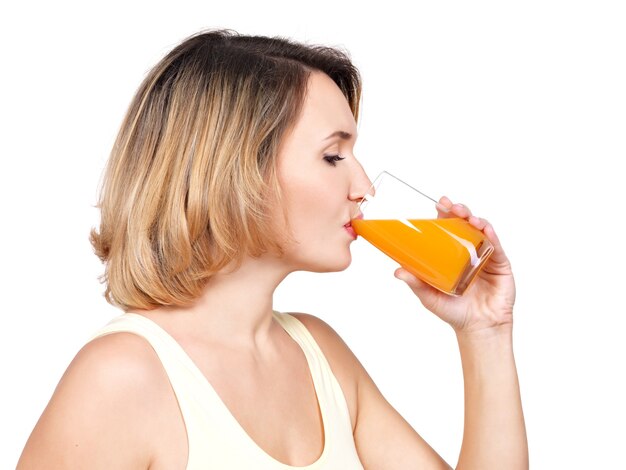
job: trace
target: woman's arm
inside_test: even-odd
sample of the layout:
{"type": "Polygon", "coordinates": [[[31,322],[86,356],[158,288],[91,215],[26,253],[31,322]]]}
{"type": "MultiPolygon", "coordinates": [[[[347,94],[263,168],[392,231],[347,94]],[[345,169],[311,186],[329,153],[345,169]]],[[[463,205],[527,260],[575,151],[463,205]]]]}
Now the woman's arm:
{"type": "Polygon", "coordinates": [[[454,204],[444,196],[440,201],[439,217],[463,217],[484,233],[494,246],[494,251],[474,282],[462,297],[448,296],[420,281],[402,268],[396,270],[396,276],[406,282],[426,308],[451,325],[456,332],[463,366],[465,397],[465,421],[463,442],[457,469],[496,469],[519,470],[528,468],[528,448],[517,374],[513,353],[512,342],[513,309],[516,291],[510,263],[493,228],[486,220],[473,216],[468,208],[460,204],[454,204]]]}
{"type": "MultiPolygon", "coordinates": [[[[511,343],[511,328],[505,328],[499,332],[492,331],[474,336],[458,334],[464,377],[465,401],[465,419],[463,440],[457,469],[505,470],[528,469],[528,453],[525,429],[516,370],[511,343]]],[[[357,423],[354,435],[360,457],[366,469],[393,469],[420,468],[432,470],[451,469],[445,462],[398,413],[384,398],[372,380],[361,366],[358,390],[358,406],[357,423]]]]}
{"type": "Polygon", "coordinates": [[[463,367],[465,398],[465,420],[463,442],[457,469],[527,469],[529,465],[525,427],[518,381],[512,347],[511,329],[509,325],[499,330],[492,330],[471,334],[457,334],[463,367]]]}

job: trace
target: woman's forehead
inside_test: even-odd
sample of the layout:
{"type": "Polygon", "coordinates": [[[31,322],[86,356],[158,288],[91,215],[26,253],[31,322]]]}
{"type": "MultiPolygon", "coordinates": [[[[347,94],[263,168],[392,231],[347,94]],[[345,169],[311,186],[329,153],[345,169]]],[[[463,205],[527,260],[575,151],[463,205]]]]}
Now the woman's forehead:
{"type": "Polygon", "coordinates": [[[324,73],[314,72],[310,76],[306,95],[298,122],[296,123],[294,131],[302,136],[321,141],[335,134],[339,137],[346,137],[340,133],[356,136],[356,124],[350,107],[346,98],[333,80],[324,73]]]}

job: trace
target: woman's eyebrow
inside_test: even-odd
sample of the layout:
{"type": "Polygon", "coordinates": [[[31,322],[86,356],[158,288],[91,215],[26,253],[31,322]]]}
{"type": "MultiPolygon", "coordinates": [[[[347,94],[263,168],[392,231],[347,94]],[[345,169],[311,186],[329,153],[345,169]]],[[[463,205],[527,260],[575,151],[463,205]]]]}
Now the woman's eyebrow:
{"type": "Polygon", "coordinates": [[[352,134],[351,134],[347,132],[343,131],[338,130],[340,131],[336,131],[325,138],[322,140],[325,141],[337,136],[341,138],[343,140],[348,140],[352,138],[352,134]]]}

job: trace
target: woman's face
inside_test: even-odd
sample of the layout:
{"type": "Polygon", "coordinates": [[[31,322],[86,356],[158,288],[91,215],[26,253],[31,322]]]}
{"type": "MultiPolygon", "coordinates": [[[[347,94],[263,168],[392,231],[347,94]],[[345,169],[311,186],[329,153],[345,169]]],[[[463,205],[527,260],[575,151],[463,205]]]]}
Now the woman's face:
{"type": "Polygon", "coordinates": [[[313,72],[310,77],[306,97],[298,120],[281,145],[277,163],[278,178],[283,194],[289,228],[295,242],[285,246],[285,258],[293,269],[319,272],[344,270],[352,261],[349,246],[355,237],[353,231],[346,227],[355,211],[358,203],[372,184],[353,153],[356,136],[356,123],[346,99],[338,87],[327,75],[320,72],[313,72]]]}

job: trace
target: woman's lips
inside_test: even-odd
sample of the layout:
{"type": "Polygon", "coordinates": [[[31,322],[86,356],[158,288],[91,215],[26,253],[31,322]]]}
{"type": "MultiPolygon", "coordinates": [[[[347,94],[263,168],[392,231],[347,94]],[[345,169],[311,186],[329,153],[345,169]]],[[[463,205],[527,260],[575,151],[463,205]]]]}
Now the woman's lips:
{"type": "Polygon", "coordinates": [[[348,224],[344,225],[344,227],[349,234],[350,234],[353,239],[357,239],[357,235],[354,229],[349,222],[348,224]]]}
{"type": "MultiPolygon", "coordinates": [[[[349,232],[353,239],[357,239],[357,234],[352,226],[351,221],[350,221],[344,225],[344,228],[349,232]]],[[[363,219],[363,214],[359,213],[357,216],[352,219],[353,220],[358,220],[363,219]]]]}

